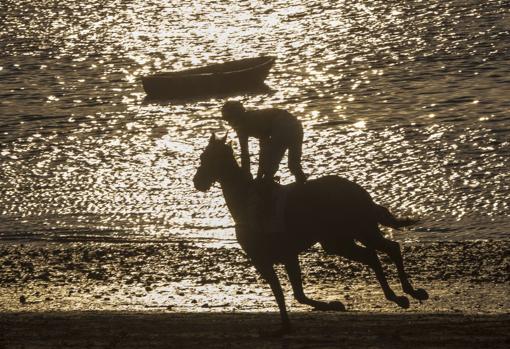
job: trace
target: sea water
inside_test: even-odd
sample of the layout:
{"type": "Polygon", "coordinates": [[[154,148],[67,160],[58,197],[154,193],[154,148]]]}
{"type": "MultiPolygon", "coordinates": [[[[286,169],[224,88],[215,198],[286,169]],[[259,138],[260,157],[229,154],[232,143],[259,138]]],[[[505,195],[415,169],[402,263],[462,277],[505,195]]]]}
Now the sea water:
{"type": "MultiPolygon", "coordinates": [[[[394,234],[398,239],[508,239],[510,231],[510,3],[506,1],[242,1],[71,1],[2,0],[0,7],[0,240],[160,240],[184,239],[211,241],[220,245],[234,243],[233,224],[217,185],[208,194],[195,191],[192,181],[200,155],[212,131],[223,135],[229,128],[218,119],[225,97],[183,102],[147,102],[140,79],[144,75],[265,54],[278,57],[266,81],[271,93],[235,97],[251,109],[274,107],[290,110],[304,125],[303,166],[311,178],[334,173],[356,181],[370,192],[375,201],[391,209],[394,213],[422,218],[420,223],[408,231],[394,234]]],[[[286,184],[293,180],[284,160],[278,174],[286,184]]],[[[256,142],[251,143],[252,172],[256,172],[258,148],[256,142]]],[[[228,135],[236,143],[234,132],[228,135]]]]}

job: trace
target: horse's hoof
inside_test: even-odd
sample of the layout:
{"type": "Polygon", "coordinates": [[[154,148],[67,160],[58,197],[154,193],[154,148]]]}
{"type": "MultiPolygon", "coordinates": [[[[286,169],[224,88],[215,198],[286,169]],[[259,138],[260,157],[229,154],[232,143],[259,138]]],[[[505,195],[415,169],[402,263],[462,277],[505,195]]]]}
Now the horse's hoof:
{"type": "Polygon", "coordinates": [[[313,306],[313,310],[316,311],[327,311],[332,309],[330,309],[330,305],[329,303],[321,302],[318,304],[316,304],[313,306]]]}
{"type": "Polygon", "coordinates": [[[405,309],[408,309],[410,305],[409,299],[407,297],[403,296],[397,296],[395,300],[395,303],[401,307],[405,309]]]}
{"type": "Polygon", "coordinates": [[[344,304],[339,301],[331,301],[333,302],[329,302],[329,304],[330,310],[335,311],[346,311],[344,304]]]}
{"type": "Polygon", "coordinates": [[[341,302],[337,301],[333,301],[331,302],[320,302],[314,306],[313,310],[318,311],[346,311],[345,307],[341,302]]]}
{"type": "Polygon", "coordinates": [[[429,296],[426,290],[420,288],[415,290],[413,296],[414,298],[421,301],[426,300],[430,297],[429,296]]]}

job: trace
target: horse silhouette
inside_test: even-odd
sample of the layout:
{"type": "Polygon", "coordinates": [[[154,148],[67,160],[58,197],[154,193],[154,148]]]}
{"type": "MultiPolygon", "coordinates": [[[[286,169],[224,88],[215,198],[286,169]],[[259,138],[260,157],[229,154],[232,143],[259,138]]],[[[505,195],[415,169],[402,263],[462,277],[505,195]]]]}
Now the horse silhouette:
{"type": "Polygon", "coordinates": [[[282,289],[274,268],[276,263],[283,263],[292,286],[295,298],[298,302],[309,305],[318,310],[331,310],[342,311],[346,309],[340,301],[326,302],[309,299],[303,291],[298,254],[319,242],[326,253],[342,256],[348,259],[366,264],[374,271],[387,299],[394,302],[403,308],[409,308],[409,299],[404,296],[397,296],[388,284],[376,251],[385,252],[396,265],[403,291],[418,300],[428,300],[428,293],[423,289],[414,289],[407,277],[399,244],[384,237],[378,226],[380,224],[395,228],[405,227],[417,222],[411,219],[399,219],[394,216],[384,207],[374,203],[368,192],[355,183],[339,176],[326,176],[308,181],[303,184],[280,185],[276,183],[272,184],[272,193],[284,192],[283,223],[279,231],[272,231],[262,222],[270,220],[270,210],[266,209],[273,204],[271,197],[265,194],[268,184],[262,184],[247,177],[238,165],[231,146],[225,143],[226,138],[217,139],[213,133],[208,144],[200,157],[200,164],[193,179],[196,190],[206,192],[216,181],[220,184],[227,205],[236,225],[236,238],[259,273],[269,283],[278,305],[283,326],[273,333],[277,335],[287,333],[291,329],[282,289]]]}

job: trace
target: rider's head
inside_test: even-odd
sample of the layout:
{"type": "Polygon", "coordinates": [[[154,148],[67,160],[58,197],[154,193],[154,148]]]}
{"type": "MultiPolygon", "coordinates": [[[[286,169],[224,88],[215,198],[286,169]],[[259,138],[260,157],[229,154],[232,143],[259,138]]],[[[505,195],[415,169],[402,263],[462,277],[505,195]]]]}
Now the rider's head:
{"type": "Polygon", "coordinates": [[[237,101],[228,101],[223,105],[222,110],[222,118],[228,122],[230,123],[232,122],[236,123],[235,122],[245,111],[245,109],[241,102],[237,101]]]}

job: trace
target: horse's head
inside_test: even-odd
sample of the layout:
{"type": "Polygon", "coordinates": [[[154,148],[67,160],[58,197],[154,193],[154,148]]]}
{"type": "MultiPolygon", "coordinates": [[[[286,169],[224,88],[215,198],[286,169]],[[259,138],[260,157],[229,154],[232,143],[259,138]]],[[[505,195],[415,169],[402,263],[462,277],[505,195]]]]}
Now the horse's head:
{"type": "Polygon", "coordinates": [[[225,144],[227,134],[225,137],[217,139],[213,132],[208,144],[200,156],[200,165],[198,168],[193,180],[195,188],[200,191],[205,191],[209,190],[213,183],[219,180],[228,168],[232,161],[235,161],[232,148],[229,144],[225,144]]]}

